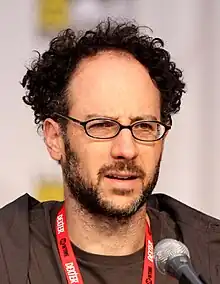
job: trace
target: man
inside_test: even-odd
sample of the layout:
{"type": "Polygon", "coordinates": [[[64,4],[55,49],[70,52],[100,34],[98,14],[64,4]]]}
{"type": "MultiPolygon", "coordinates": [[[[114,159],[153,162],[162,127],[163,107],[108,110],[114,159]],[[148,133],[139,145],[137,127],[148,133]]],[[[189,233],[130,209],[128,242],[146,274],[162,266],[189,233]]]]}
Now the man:
{"type": "Polygon", "coordinates": [[[169,53],[164,49],[162,40],[142,34],[139,27],[131,23],[116,23],[109,20],[86,33],[77,35],[70,29],[64,31],[51,41],[49,49],[34,61],[23,78],[22,85],[26,90],[26,94],[23,98],[24,102],[33,109],[36,123],[43,131],[45,144],[50,155],[62,168],[65,203],[53,202],[40,203],[26,194],[0,210],[0,255],[1,283],[30,283],[34,284],[53,283],[154,283],[161,284],[179,282],[175,279],[159,273],[146,255],[152,254],[152,248],[144,243],[156,245],[163,238],[172,238],[184,242],[190,251],[192,263],[197,273],[202,275],[209,283],[219,283],[220,251],[219,221],[195,210],[165,195],[159,194],[151,195],[157,182],[164,144],[172,124],[171,115],[179,111],[182,97],[186,87],[182,79],[182,73],[170,59],[169,53]]]}

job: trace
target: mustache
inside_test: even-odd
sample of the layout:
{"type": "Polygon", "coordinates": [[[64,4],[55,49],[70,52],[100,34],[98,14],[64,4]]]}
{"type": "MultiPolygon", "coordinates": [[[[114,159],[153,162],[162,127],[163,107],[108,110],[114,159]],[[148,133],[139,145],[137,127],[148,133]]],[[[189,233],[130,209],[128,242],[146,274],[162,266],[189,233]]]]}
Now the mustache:
{"type": "Polygon", "coordinates": [[[118,161],[111,165],[105,165],[101,167],[98,173],[98,177],[99,179],[104,176],[108,174],[109,172],[113,171],[118,173],[123,172],[128,172],[133,174],[136,175],[142,179],[144,179],[146,175],[145,173],[140,166],[136,165],[134,161],[118,161]]]}

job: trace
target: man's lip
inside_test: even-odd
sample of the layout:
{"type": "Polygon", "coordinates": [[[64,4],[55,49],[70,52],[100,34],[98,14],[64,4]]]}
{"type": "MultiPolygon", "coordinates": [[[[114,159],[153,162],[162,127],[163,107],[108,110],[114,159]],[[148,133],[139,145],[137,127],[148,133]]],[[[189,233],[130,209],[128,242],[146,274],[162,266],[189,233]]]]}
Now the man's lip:
{"type": "Polygon", "coordinates": [[[117,179],[124,178],[139,178],[139,175],[132,173],[116,173],[113,172],[105,174],[105,177],[110,178],[119,178],[117,179]]]}

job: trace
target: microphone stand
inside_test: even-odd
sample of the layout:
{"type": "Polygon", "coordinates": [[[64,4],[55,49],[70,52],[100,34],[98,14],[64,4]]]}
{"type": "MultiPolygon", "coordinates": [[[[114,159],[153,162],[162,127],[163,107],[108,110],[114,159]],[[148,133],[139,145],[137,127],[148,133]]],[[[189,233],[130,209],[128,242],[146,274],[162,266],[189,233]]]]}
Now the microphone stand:
{"type": "Polygon", "coordinates": [[[171,259],[169,259],[169,262],[166,269],[169,274],[172,275],[179,280],[179,284],[207,284],[202,277],[195,272],[188,256],[184,255],[185,256],[178,256],[171,259]]]}
{"type": "MultiPolygon", "coordinates": [[[[179,284],[193,284],[192,281],[191,281],[183,274],[182,274],[179,280],[179,284]]],[[[206,282],[205,281],[200,274],[198,277],[201,283],[204,284],[209,284],[206,282]]]]}

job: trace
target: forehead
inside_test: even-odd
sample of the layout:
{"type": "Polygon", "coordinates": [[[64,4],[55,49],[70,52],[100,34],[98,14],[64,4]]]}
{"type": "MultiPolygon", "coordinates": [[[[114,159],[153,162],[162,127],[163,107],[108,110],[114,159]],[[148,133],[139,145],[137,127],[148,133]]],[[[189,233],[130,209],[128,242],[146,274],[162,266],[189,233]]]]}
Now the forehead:
{"type": "Polygon", "coordinates": [[[132,117],[143,115],[153,115],[159,118],[160,116],[160,96],[159,91],[153,82],[146,68],[130,54],[115,52],[103,52],[93,57],[87,58],[82,60],[72,77],[69,84],[69,97],[71,104],[70,114],[82,119],[92,113],[97,113],[103,116],[132,117]]]}

